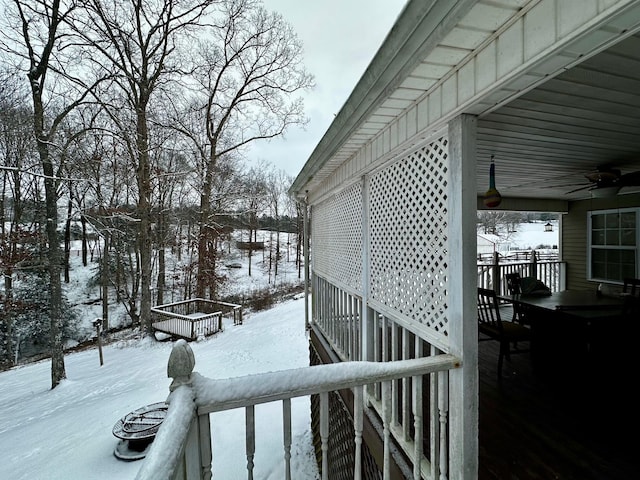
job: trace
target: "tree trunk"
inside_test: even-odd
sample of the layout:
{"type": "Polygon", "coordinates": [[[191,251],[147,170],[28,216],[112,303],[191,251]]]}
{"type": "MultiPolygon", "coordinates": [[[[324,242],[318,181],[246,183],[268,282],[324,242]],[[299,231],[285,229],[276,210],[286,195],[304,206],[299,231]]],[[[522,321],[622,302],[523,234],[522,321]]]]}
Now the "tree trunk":
{"type": "MultiPolygon", "coordinates": [[[[268,283],[271,284],[271,276],[273,265],[273,232],[271,229],[269,232],[269,251],[268,255],[269,259],[268,264],[268,283]]],[[[274,284],[275,282],[275,275],[274,277],[274,284]]]]}
{"type": "Polygon", "coordinates": [[[58,198],[54,167],[51,161],[48,146],[51,138],[44,134],[45,118],[39,81],[35,78],[31,78],[30,72],[31,87],[34,110],[33,114],[34,124],[34,133],[37,145],[37,149],[44,175],[46,222],[46,231],[48,259],[48,269],[50,285],[50,332],[51,354],[51,372],[52,390],[66,377],[62,337],[62,315],[61,250],[57,232],[57,224],[58,220],[57,203],[58,198]]]}
{"type": "Polygon", "coordinates": [[[138,200],[137,211],[140,222],[139,227],[139,243],[141,280],[140,284],[141,294],[139,318],[142,330],[147,335],[152,335],[152,331],[150,315],[151,305],[151,255],[152,247],[151,240],[150,203],[151,191],[150,176],[148,128],[146,118],[146,99],[139,102],[137,113],[137,134],[136,138],[138,159],[137,178],[139,196],[138,200]]]}
{"type": "Polygon", "coordinates": [[[80,218],[82,227],[82,262],[85,267],[88,265],[87,252],[88,249],[87,244],[87,221],[85,216],[82,214],[80,218]]]}
{"type": "Polygon", "coordinates": [[[66,376],[63,347],[62,330],[62,296],[61,273],[61,250],[57,232],[57,191],[54,179],[54,170],[47,151],[46,142],[38,140],[38,148],[43,167],[45,178],[44,182],[45,186],[46,230],[48,245],[48,266],[50,286],[50,316],[51,356],[51,373],[52,389],[56,387],[66,376]]]}
{"type": "Polygon", "coordinates": [[[12,302],[13,296],[12,271],[10,267],[5,269],[4,274],[4,287],[5,292],[4,307],[4,320],[6,327],[6,348],[7,360],[9,365],[14,365],[13,340],[13,307],[12,302]]]}
{"type": "Polygon", "coordinates": [[[156,304],[160,305],[164,304],[164,300],[163,295],[165,287],[165,254],[164,245],[160,244],[158,251],[158,265],[157,288],[157,295],[156,304]]]}
{"type": "Polygon", "coordinates": [[[110,277],[109,266],[109,243],[110,239],[108,230],[105,230],[104,237],[104,245],[102,255],[102,265],[101,286],[102,308],[103,330],[108,330],[109,326],[108,311],[108,305],[109,301],[108,297],[109,275],[110,277]]]}
{"type": "Polygon", "coordinates": [[[71,240],[70,241],[71,233],[71,226],[72,204],[72,200],[71,195],[68,201],[67,216],[65,224],[64,237],[64,282],[69,284],[70,280],[69,275],[70,262],[71,240]]]}

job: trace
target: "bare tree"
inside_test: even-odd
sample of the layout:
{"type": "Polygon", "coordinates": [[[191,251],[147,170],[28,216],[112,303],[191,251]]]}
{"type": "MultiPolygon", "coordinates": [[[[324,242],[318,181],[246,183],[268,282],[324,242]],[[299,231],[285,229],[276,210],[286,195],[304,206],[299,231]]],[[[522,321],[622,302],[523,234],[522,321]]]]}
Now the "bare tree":
{"type": "Polygon", "coordinates": [[[66,376],[64,362],[61,323],[62,316],[61,259],[61,250],[57,230],[58,214],[57,210],[58,190],[62,168],[56,149],[56,137],[59,128],[69,113],[84,100],[88,92],[86,84],[71,76],[78,61],[84,56],[74,47],[75,43],[71,33],[65,27],[65,19],[78,7],[74,1],[14,0],[6,7],[6,23],[3,27],[0,48],[7,59],[20,71],[24,72],[29,85],[33,110],[32,115],[32,127],[41,168],[45,199],[45,223],[47,243],[47,262],[50,292],[51,371],[52,389],[66,376]]]}
{"type": "MultiPolygon", "coordinates": [[[[213,0],[163,0],[151,2],[140,0],[127,0],[119,2],[100,0],[89,0],[84,4],[88,14],[75,19],[76,30],[84,35],[85,39],[99,54],[94,58],[95,68],[110,74],[114,81],[113,86],[119,88],[127,101],[123,106],[131,113],[135,127],[135,136],[128,154],[136,161],[138,238],[140,258],[141,282],[140,320],[143,330],[151,335],[150,311],[151,307],[152,255],[151,214],[152,176],[150,160],[150,108],[155,95],[181,70],[180,62],[184,55],[179,50],[182,35],[186,35],[197,26],[213,0]]],[[[114,119],[123,114],[123,110],[117,111],[112,110],[114,119]]]]}
{"type": "Polygon", "coordinates": [[[499,236],[503,242],[507,242],[512,237],[517,225],[522,222],[525,215],[521,212],[499,211],[479,211],[477,216],[478,218],[478,231],[485,234],[493,234],[499,236]]]}
{"type": "Polygon", "coordinates": [[[218,172],[218,164],[221,158],[233,152],[242,153],[246,146],[260,140],[267,140],[283,135],[290,126],[306,124],[302,100],[294,96],[297,92],[313,87],[313,80],[302,64],[302,45],[292,29],[279,14],[269,12],[256,0],[223,0],[213,22],[203,30],[193,63],[197,90],[190,98],[189,107],[200,121],[196,129],[185,123],[181,124],[182,129],[194,142],[203,161],[202,182],[200,189],[200,210],[198,250],[197,296],[205,296],[209,284],[207,276],[211,271],[208,259],[216,255],[208,249],[216,243],[207,238],[216,230],[211,228],[213,215],[212,198],[214,179],[218,172]]]}
{"type": "Polygon", "coordinates": [[[274,235],[274,227],[275,229],[275,247],[270,240],[269,259],[269,281],[271,281],[271,272],[273,271],[275,285],[277,279],[279,263],[281,259],[281,246],[280,242],[281,224],[281,216],[283,213],[287,195],[287,191],[291,183],[291,179],[287,177],[283,170],[277,170],[272,169],[267,175],[267,191],[268,205],[273,224],[270,229],[270,238],[272,239],[274,235]]]}

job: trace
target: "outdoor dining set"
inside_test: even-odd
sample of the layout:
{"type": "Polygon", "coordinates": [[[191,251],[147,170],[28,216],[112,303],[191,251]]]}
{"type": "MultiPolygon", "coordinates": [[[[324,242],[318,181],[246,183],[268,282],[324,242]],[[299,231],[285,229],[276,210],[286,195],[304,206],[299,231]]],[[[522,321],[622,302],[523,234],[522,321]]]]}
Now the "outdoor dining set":
{"type": "Polygon", "coordinates": [[[625,278],[621,290],[603,293],[601,288],[589,290],[565,290],[552,293],[542,285],[535,289],[528,287],[536,279],[522,278],[516,272],[505,277],[508,293],[500,295],[491,289],[478,287],[478,332],[480,341],[491,340],[499,342],[498,375],[502,375],[504,360],[517,353],[530,353],[534,370],[545,375],[566,370],[569,366],[573,375],[590,375],[594,369],[612,363],[625,364],[632,349],[630,344],[640,311],[640,278],[625,278]]]}

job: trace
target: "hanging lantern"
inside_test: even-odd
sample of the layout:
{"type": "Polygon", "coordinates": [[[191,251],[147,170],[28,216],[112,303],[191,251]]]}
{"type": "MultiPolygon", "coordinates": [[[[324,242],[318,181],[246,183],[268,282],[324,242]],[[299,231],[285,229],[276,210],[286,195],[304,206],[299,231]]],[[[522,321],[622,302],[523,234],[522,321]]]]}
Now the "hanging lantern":
{"type": "Polygon", "coordinates": [[[502,198],[495,186],[495,170],[494,157],[492,154],[491,158],[490,173],[490,183],[489,188],[485,194],[483,198],[484,205],[489,208],[494,208],[500,205],[502,198]]]}

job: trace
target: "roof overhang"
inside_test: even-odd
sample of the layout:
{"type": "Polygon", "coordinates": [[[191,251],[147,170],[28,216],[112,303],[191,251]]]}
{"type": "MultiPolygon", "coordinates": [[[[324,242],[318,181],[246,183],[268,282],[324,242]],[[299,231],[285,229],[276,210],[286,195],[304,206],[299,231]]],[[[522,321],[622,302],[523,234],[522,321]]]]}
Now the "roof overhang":
{"type": "MultiPolygon", "coordinates": [[[[566,184],[585,183],[584,174],[603,164],[612,163],[626,172],[640,169],[640,35],[640,1],[621,0],[567,37],[514,74],[496,79],[484,89],[444,114],[431,126],[433,131],[441,130],[451,118],[462,113],[478,115],[477,163],[478,196],[487,185],[490,156],[495,154],[498,187],[504,198],[513,198],[513,205],[534,200],[550,202],[548,211],[566,211],[568,201],[589,197],[589,189],[572,192],[566,184]]],[[[499,36],[503,36],[541,1],[514,0],[500,3],[468,0],[457,2],[409,1],[368,68],[290,188],[290,193],[300,198],[313,191],[337,168],[378,137],[402,115],[439,90],[444,92],[451,85],[459,86],[465,77],[469,60],[499,36]]]]}

